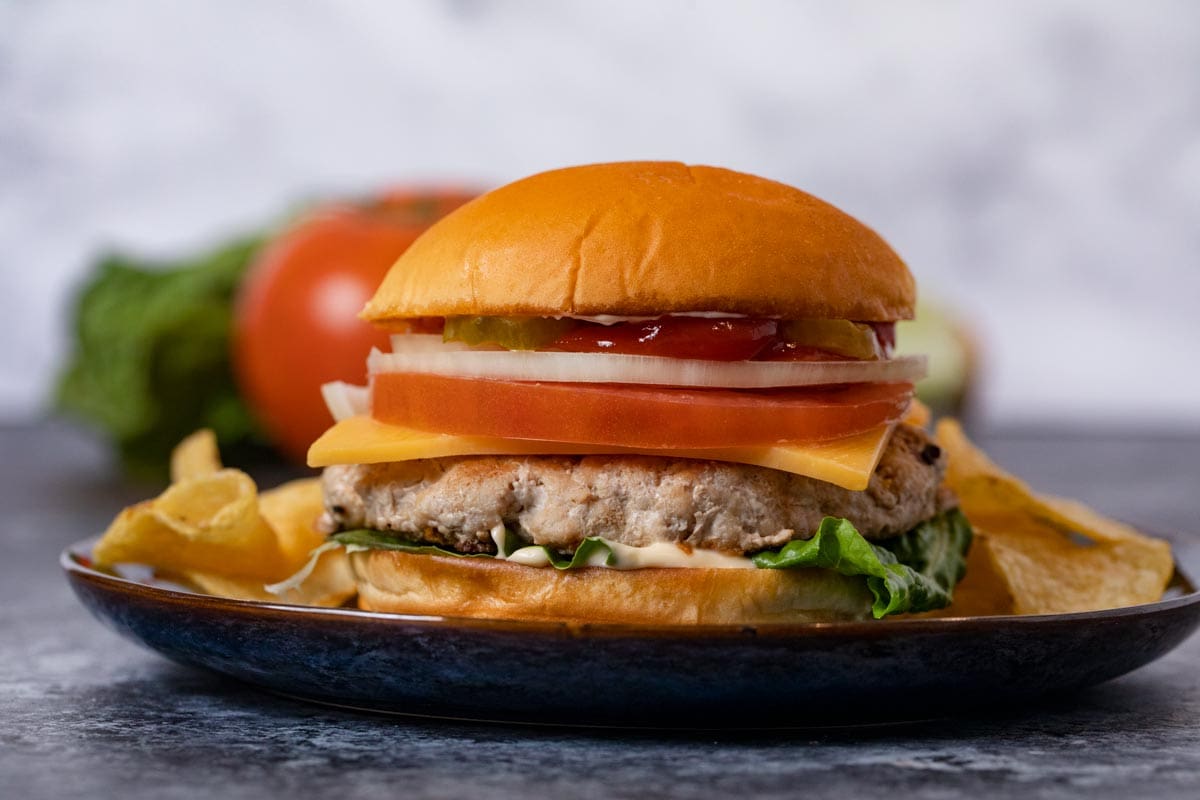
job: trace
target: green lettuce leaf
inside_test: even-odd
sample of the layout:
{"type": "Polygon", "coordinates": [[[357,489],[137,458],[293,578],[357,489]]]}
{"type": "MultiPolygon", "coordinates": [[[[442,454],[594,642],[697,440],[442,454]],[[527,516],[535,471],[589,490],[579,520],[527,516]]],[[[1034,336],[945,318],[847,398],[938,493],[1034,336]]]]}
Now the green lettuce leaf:
{"type": "MultiPolygon", "coordinates": [[[[399,536],[369,529],[357,529],[334,534],[331,539],[341,544],[372,549],[396,550],[405,552],[458,557],[495,557],[487,553],[465,554],[437,546],[410,541],[399,536]]],[[[600,554],[605,565],[612,565],[615,561],[611,547],[601,538],[590,537],[585,539],[570,557],[560,555],[543,546],[522,544],[520,549],[531,548],[541,550],[553,567],[560,570],[582,567],[595,562],[592,557],[600,554]]],[[[505,536],[504,556],[510,555],[518,548],[513,536],[505,536]]]]}
{"type": "Polygon", "coordinates": [[[180,439],[201,427],[213,428],[223,450],[263,443],[254,422],[236,389],[228,352],[234,295],[247,266],[263,241],[257,235],[229,243],[192,259],[153,264],[113,255],[99,262],[79,296],[74,313],[74,349],[59,377],[56,392],[56,408],[104,431],[116,446],[126,471],[145,477],[164,477],[171,449],[180,439]]]}
{"type": "Polygon", "coordinates": [[[972,536],[972,528],[962,513],[955,509],[936,516],[896,539],[880,544],[872,544],[862,537],[851,523],[846,519],[825,518],[811,539],[793,541],[778,550],[758,553],[752,558],[757,567],[774,569],[811,567],[831,569],[848,576],[864,576],[874,599],[871,612],[876,619],[893,614],[929,611],[949,605],[954,587],[965,573],[966,555],[972,536]]]}
{"type": "Polygon", "coordinates": [[[417,554],[448,556],[470,558],[492,558],[492,554],[482,553],[461,553],[434,545],[425,544],[412,541],[396,535],[369,529],[353,529],[334,534],[329,539],[345,546],[366,549],[392,550],[417,554]]]}

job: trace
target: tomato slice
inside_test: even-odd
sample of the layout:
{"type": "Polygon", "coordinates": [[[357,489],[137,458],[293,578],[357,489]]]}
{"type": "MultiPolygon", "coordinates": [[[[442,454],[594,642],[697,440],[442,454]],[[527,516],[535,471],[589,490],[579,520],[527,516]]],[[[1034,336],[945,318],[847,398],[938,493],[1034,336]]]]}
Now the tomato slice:
{"type": "Polygon", "coordinates": [[[674,449],[771,444],[792,441],[820,441],[852,435],[901,418],[911,400],[912,384],[859,384],[832,388],[763,390],[687,389],[607,384],[522,382],[408,373],[380,373],[373,377],[372,415],[382,422],[444,433],[656,449],[674,449]]]}
{"type": "Polygon", "coordinates": [[[723,361],[747,360],[753,358],[775,339],[778,328],[777,320],[737,318],[707,319],[701,318],[673,317],[637,322],[622,323],[610,326],[584,325],[568,332],[551,344],[548,349],[576,352],[598,352],[723,361]]]}

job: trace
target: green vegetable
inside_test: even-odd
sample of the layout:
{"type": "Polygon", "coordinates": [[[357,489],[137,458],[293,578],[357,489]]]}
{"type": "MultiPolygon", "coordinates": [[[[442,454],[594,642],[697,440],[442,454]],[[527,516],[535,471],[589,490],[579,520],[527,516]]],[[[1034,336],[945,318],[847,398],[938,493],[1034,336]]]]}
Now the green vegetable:
{"type": "MultiPolygon", "coordinates": [[[[825,518],[812,538],[794,541],[777,550],[758,553],[751,558],[757,567],[771,569],[812,568],[832,569],[845,576],[862,576],[874,597],[872,612],[876,619],[892,614],[928,611],[947,606],[951,602],[953,589],[965,573],[966,553],[972,540],[972,528],[962,513],[955,509],[936,516],[903,535],[881,545],[868,543],[846,519],[825,518]]],[[[413,542],[396,535],[367,529],[357,529],[336,534],[331,539],[343,545],[457,557],[493,557],[487,554],[463,554],[441,547],[413,542]]],[[[569,559],[542,547],[553,566],[561,570],[588,565],[596,553],[607,553],[603,563],[612,565],[614,558],[612,550],[602,538],[589,537],[569,559]]],[[[504,556],[510,555],[515,547],[512,536],[505,536],[504,556]]]]}
{"type": "Polygon", "coordinates": [[[577,325],[575,321],[567,319],[471,316],[452,316],[445,319],[443,334],[444,341],[461,341],[469,345],[494,344],[512,350],[525,350],[536,349],[552,343],[577,325]]]}
{"type": "Polygon", "coordinates": [[[869,325],[843,320],[800,319],[780,321],[779,334],[788,341],[800,345],[822,349],[854,358],[870,360],[878,359],[880,355],[875,334],[869,325]]]}
{"type": "Polygon", "coordinates": [[[811,539],[793,541],[778,550],[756,554],[752,559],[759,568],[782,568],[815,567],[832,569],[847,576],[864,576],[874,597],[872,612],[876,619],[898,613],[929,611],[949,605],[954,587],[965,573],[966,554],[972,538],[972,528],[962,513],[955,509],[928,520],[907,533],[882,545],[869,543],[846,519],[825,518],[811,539]]]}
{"type": "MultiPolygon", "coordinates": [[[[358,529],[334,534],[331,539],[343,545],[350,545],[372,549],[382,549],[441,556],[492,558],[491,554],[466,554],[432,545],[417,543],[398,536],[369,529],[358,529]]],[[[585,538],[569,559],[542,546],[528,545],[544,552],[552,566],[560,570],[587,566],[596,554],[602,554],[604,564],[611,565],[614,561],[612,550],[604,540],[598,537],[585,538]]],[[[512,536],[505,536],[504,556],[508,556],[517,549],[512,536]]]]}
{"type": "Polygon", "coordinates": [[[188,261],[148,264],[117,256],[104,258],[80,294],[74,316],[75,347],[56,387],[56,408],[105,431],[117,446],[123,466],[131,473],[151,479],[165,476],[172,446],[200,427],[213,428],[223,449],[262,443],[249,411],[237,394],[230,364],[229,344],[234,294],[247,265],[263,241],[260,237],[247,237],[188,261]]]}

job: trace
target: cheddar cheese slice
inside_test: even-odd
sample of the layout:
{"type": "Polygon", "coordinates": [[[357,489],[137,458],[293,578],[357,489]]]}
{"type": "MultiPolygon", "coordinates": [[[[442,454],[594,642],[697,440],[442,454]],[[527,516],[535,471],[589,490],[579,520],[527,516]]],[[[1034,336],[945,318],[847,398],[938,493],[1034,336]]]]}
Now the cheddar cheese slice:
{"type": "Polygon", "coordinates": [[[337,464],[365,464],[470,455],[554,455],[633,454],[726,461],[766,467],[809,477],[853,490],[865,489],[886,445],[892,426],[888,424],[857,435],[825,442],[698,449],[645,450],[604,446],[433,433],[380,422],[367,415],[356,415],[336,423],[311,446],[308,455],[309,466],[322,467],[337,464]]]}

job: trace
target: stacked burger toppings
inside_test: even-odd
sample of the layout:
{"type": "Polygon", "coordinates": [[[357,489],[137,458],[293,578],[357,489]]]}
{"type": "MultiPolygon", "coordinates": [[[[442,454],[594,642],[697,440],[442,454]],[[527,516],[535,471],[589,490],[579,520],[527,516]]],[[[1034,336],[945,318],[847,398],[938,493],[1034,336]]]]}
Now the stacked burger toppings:
{"type": "Polygon", "coordinates": [[[649,624],[794,622],[924,611],[946,606],[961,575],[972,532],[942,482],[946,458],[916,422],[911,386],[925,371],[923,358],[893,356],[895,322],[913,316],[915,285],[905,265],[879,236],[845,213],[790,186],[725,169],[637,161],[571,168],[536,175],[485,194],[435,225],[397,261],[363,315],[393,332],[391,351],[370,354],[367,387],[326,386],[326,399],[337,422],[309,451],[310,464],[325,467],[325,530],[351,554],[363,607],[409,613],[649,624]]]}

